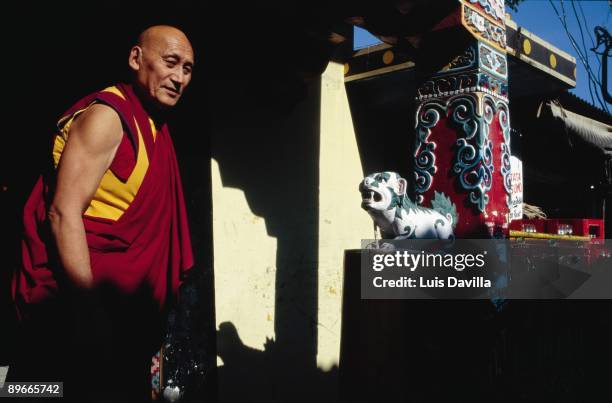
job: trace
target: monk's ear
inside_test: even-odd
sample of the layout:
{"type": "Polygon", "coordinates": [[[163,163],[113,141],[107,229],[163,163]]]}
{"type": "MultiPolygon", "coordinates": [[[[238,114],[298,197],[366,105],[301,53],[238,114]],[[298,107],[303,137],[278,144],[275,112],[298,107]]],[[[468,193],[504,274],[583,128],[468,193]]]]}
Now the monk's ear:
{"type": "Polygon", "coordinates": [[[128,63],[129,65],[132,70],[136,71],[140,70],[140,68],[142,64],[142,49],[141,47],[136,45],[132,47],[130,53],[128,63]]]}

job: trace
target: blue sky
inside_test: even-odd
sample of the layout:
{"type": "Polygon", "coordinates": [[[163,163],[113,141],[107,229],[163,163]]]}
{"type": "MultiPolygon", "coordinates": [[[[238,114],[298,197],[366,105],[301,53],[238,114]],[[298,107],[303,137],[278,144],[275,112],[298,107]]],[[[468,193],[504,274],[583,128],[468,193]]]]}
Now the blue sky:
{"type": "MultiPolygon", "coordinates": [[[[576,52],[572,46],[571,42],[553,8],[548,0],[526,0],[518,6],[518,12],[509,11],[518,25],[523,27],[557,47],[576,57],[577,61],[577,80],[576,89],[572,90],[576,95],[593,103],[601,108],[601,106],[595,97],[593,102],[589,92],[588,75],[576,52]]],[[[575,0],[574,4],[580,18],[586,45],[586,51],[589,63],[594,73],[600,78],[600,63],[594,53],[589,50],[592,46],[591,35],[594,39],[593,28],[598,25],[612,31],[612,6],[608,0],[575,0]],[[584,20],[582,14],[581,9],[584,13],[584,20]]],[[[567,25],[569,31],[575,39],[579,47],[582,48],[582,41],[580,31],[574,13],[571,0],[557,1],[552,2],[562,15],[562,4],[565,9],[567,25]]],[[[362,30],[357,29],[355,33],[355,47],[363,47],[378,43],[378,40],[362,30]]],[[[612,73],[612,64],[608,71],[609,81],[612,73]]],[[[608,109],[612,111],[612,105],[607,105],[608,109]]]]}

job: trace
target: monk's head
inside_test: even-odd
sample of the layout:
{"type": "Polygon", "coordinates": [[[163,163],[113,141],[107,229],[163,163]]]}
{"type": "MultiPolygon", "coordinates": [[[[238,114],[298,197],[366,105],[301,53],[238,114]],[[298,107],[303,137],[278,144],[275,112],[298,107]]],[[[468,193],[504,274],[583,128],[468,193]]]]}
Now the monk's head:
{"type": "Polygon", "coordinates": [[[175,106],[191,79],[194,62],[194,53],[190,42],[184,33],[175,27],[164,25],[157,25],[148,28],[141,33],[136,44],[131,49],[129,59],[129,65],[135,74],[134,80],[139,92],[148,101],[162,108],[175,106]]]}

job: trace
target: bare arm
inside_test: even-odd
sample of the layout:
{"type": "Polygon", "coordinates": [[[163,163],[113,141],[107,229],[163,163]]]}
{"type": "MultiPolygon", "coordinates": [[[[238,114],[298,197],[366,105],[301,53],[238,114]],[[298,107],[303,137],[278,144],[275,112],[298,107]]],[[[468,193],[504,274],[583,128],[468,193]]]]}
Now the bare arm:
{"type": "Polygon", "coordinates": [[[88,207],[96,191],[105,172],[109,167],[121,141],[123,132],[120,117],[110,106],[95,104],[79,116],[71,126],[67,142],[63,151],[57,174],[57,185],[53,201],[48,213],[52,233],[55,239],[60,259],[69,280],[77,287],[83,289],[90,289],[93,284],[89,253],[82,216],[88,207]]]}

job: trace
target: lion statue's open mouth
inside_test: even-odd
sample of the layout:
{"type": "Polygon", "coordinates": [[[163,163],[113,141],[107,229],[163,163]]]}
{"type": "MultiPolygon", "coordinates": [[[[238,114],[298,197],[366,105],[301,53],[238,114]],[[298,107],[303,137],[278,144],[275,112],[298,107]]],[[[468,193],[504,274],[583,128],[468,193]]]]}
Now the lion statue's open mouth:
{"type": "Polygon", "coordinates": [[[375,190],[371,189],[362,188],[361,190],[362,200],[362,205],[369,205],[373,203],[374,202],[378,202],[382,201],[383,198],[381,194],[375,190]]]}

